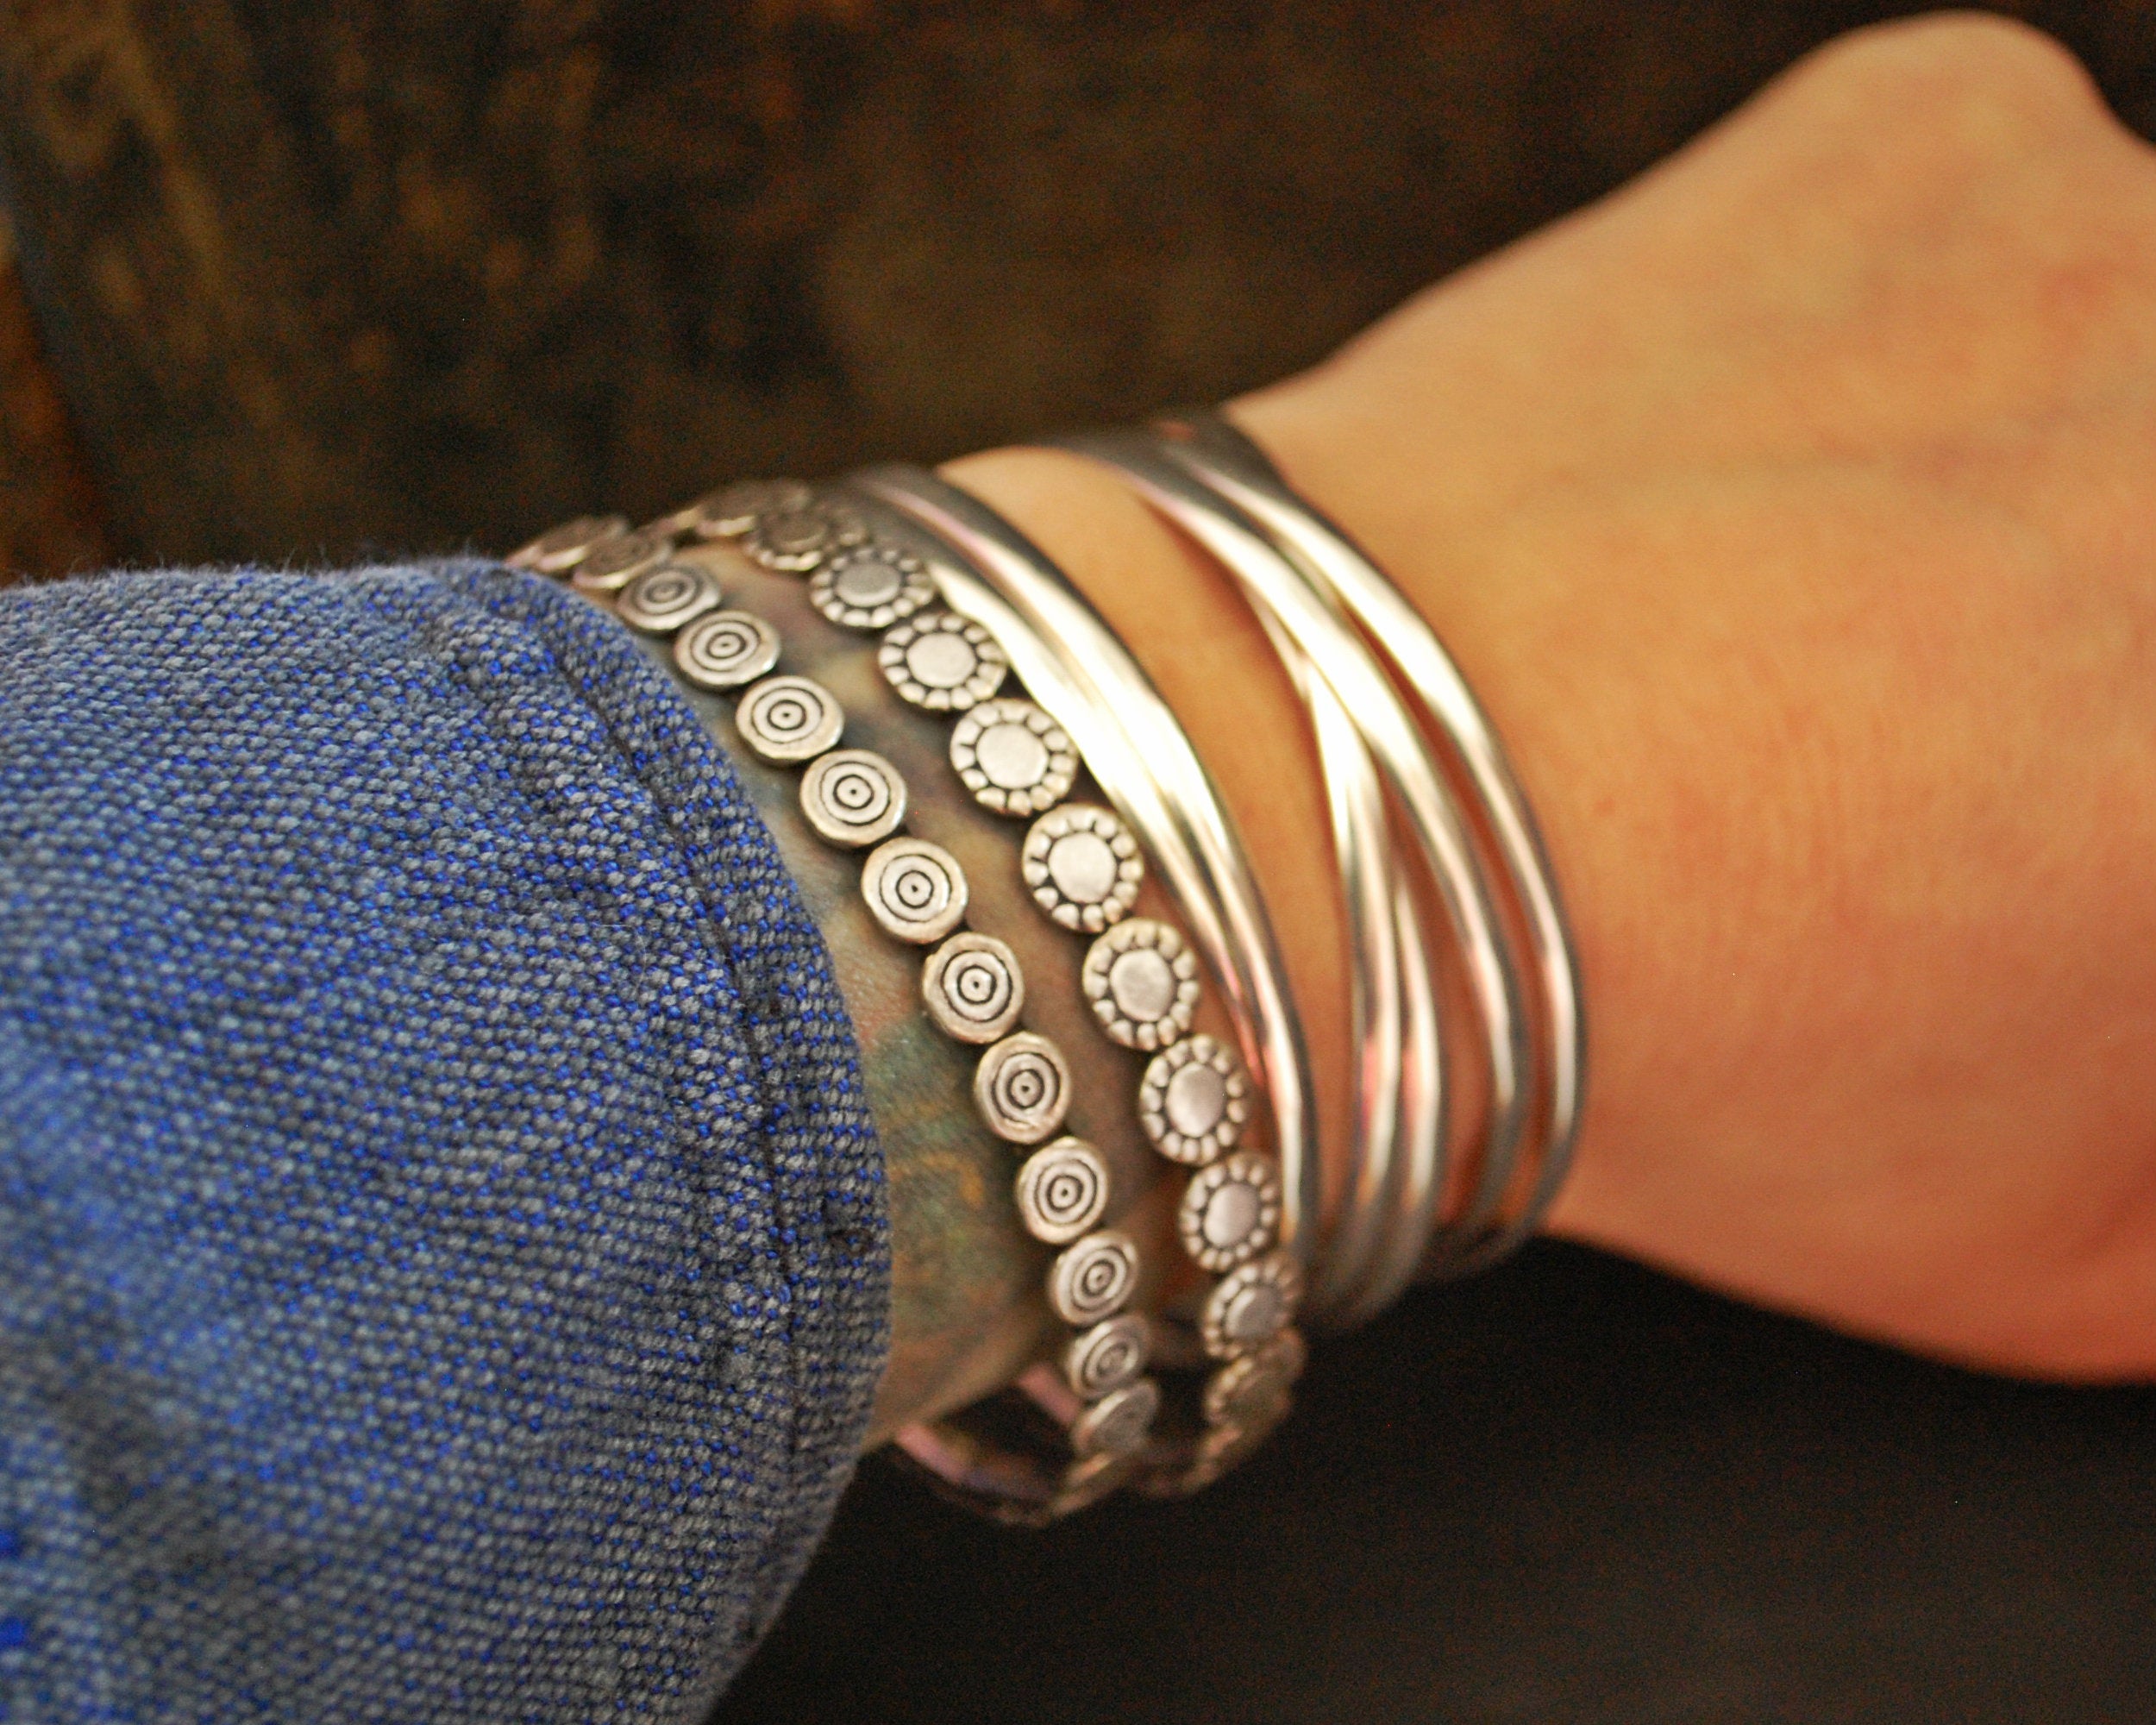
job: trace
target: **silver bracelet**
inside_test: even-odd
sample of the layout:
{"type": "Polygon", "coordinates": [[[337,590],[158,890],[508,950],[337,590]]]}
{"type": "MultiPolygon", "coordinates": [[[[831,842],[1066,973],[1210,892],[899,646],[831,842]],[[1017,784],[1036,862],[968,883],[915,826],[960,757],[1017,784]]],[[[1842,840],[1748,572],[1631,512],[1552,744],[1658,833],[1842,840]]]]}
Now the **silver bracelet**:
{"type": "MultiPolygon", "coordinates": [[[[1544,1214],[1569,1165],[1584,1081],[1584,1031],[1573,950],[1547,861],[1515,780],[1484,714],[1430,628],[1349,541],[1290,491],[1259,450],[1216,416],[1192,416],[1155,432],[1060,440],[1119,470],[1153,506],[1203,545],[1236,577],[1310,704],[1322,763],[1335,806],[1366,796],[1367,760],[1375,756],[1454,928],[1485,1032],[1493,1101],[1476,1181],[1460,1213],[1439,1227],[1429,1210],[1440,1195],[1419,1178],[1432,1165],[1419,1143],[1388,1148],[1376,1129],[1404,1114],[1363,1097],[1349,1210],[1327,1242],[1323,1315],[1351,1323],[1381,1310],[1423,1264],[1458,1273],[1486,1264],[1520,1244],[1544,1214]],[[1520,964],[1497,899],[1507,894],[1528,943],[1529,965],[1520,964]],[[1338,736],[1342,715],[1358,731],[1367,755],[1338,736]],[[1463,812],[1451,791],[1456,778],[1470,793],[1463,812]],[[1439,768],[1433,736],[1452,770],[1439,768]]],[[[1363,1076],[1381,1088],[1404,1070],[1382,1058],[1382,988],[1390,978],[1374,900],[1383,889],[1357,881],[1369,866],[1363,833],[1388,830],[1363,813],[1355,831],[1335,826],[1363,976],[1357,979],[1363,1076]]],[[[1402,976],[1408,1017],[1428,1007],[1427,993],[1402,976]]],[[[1412,968],[1416,950],[1404,917],[1397,928],[1401,954],[1412,968]]],[[[1419,1055],[1412,1044],[1404,1067],[1407,1114],[1419,1055]]]]}
{"type": "Polygon", "coordinates": [[[961,1421],[908,1429],[900,1445],[960,1494],[1005,1520],[1051,1520],[1138,1476],[1151,1489],[1191,1489],[1232,1466],[1283,1413],[1303,1352],[1287,1325],[1295,1284],[1293,1261],[1269,1252],[1280,1204],[1269,1164],[1246,1151],[1224,1157],[1243,1114],[1241,1072],[1210,1038],[1183,1038],[1197,990],[1194,964],[1169,926],[1127,916],[1143,869],[1135,844],[1107,811],[1065,802],[1079,764],[1063,731],[1030,702],[998,697],[1005,656],[981,625],[932,606],[937,588],[954,574],[867,530],[856,508],[788,481],[729,488],[632,535],[617,518],[567,524],[514,554],[511,561],[561,574],[644,633],[671,637],[676,669],[699,689],[740,691],[736,728],[764,761],[803,765],[803,815],[829,844],[871,850],[861,880],[864,899],[887,933],[934,948],[923,975],[928,1014],[948,1036],[984,1044],[974,1097],[992,1131],[1032,1151],[1015,1182],[1020,1214],[1034,1237],[1062,1247],[1047,1278],[1050,1305],[1075,1329],[1058,1365],[1025,1372],[1017,1389],[1059,1427],[1072,1458],[1062,1465],[984,1443],[961,1421]],[[1144,1372],[1151,1339],[1146,1319],[1122,1308],[1139,1279],[1136,1243],[1098,1225],[1107,1201],[1107,1170],[1088,1145],[1056,1133],[1071,1086],[1068,1065],[1052,1041],[1014,1028],[1025,988],[1013,954],[990,936],[959,930],[968,894],[957,859],[926,840],[901,835],[907,788],[893,767],[871,751],[838,750],[844,715],[820,684],[779,673],[779,637],[757,617],[724,608],[717,578],[697,563],[671,561],[675,536],[733,539],[756,562],[809,578],[811,603],[835,624],[884,634],[877,656],[886,681],[912,706],[959,714],[950,757],[978,801],[1005,814],[1034,816],[1021,862],[1036,900],[1059,924],[1096,935],[1084,972],[1096,1019],[1116,1042],[1160,1051],[1141,1087],[1149,1136],[1206,1166],[1186,1192],[1180,1231],[1200,1265],[1228,1272],[1203,1313],[1197,1355],[1222,1359],[1203,1389],[1198,1431],[1178,1443],[1150,1433],[1160,1389],[1144,1372]]]}

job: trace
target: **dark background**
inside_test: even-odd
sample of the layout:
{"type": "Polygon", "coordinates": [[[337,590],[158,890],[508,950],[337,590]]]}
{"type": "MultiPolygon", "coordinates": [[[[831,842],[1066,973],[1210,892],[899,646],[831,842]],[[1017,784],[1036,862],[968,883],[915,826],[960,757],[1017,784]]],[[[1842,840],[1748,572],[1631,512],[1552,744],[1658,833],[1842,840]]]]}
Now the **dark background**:
{"type": "MultiPolygon", "coordinates": [[[[745,470],[824,470],[883,454],[921,457],[1250,386],[1307,362],[1420,285],[1616,184],[1725,112],[1807,47],[1889,8],[1721,0],[1031,3],[624,0],[0,0],[0,142],[19,270],[0,268],[0,566],[44,574],[109,560],[315,559],[474,543],[498,549],[587,506],[648,513],[745,470]]],[[[872,1462],[789,1613],[719,1714],[725,1725],[1216,1721],[2156,1724],[2156,1391],[2066,1391],[1968,1377],[1734,1307],[1590,1253],[1548,1245],[1470,1287],[1425,1291],[1364,1335],[1320,1351],[1299,1417],[1244,1473],[1188,1506],[1112,1506],[1041,1537],[968,1522],[872,1462]]],[[[2156,129],[2156,3],[2011,8],[2067,40],[2131,123],[2156,129]]]]}

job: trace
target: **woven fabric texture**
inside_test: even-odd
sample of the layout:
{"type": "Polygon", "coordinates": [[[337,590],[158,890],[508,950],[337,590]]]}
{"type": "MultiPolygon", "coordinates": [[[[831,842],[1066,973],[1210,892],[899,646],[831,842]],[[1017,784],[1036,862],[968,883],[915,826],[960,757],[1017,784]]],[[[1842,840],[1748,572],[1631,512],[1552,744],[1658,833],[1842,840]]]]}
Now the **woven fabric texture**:
{"type": "Polygon", "coordinates": [[[467,561],[327,576],[253,572],[117,576],[0,594],[0,1719],[172,1722],[694,1720],[774,1616],[848,1477],[887,1344],[888,1236],[881,1164],[827,953],[718,746],[611,619],[538,580],[467,561]]]}

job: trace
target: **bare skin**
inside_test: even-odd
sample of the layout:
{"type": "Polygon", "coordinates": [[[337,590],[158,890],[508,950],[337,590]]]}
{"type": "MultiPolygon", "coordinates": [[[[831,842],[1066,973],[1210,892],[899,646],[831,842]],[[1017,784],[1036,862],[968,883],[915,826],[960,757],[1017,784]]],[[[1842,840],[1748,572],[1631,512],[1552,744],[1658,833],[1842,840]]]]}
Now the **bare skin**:
{"type": "MultiPolygon", "coordinates": [[[[1952,16],[1863,31],[1804,61],[1727,122],[1623,191],[1427,292],[1324,365],[1233,408],[1301,487],[1361,539],[1445,636],[1492,710],[1544,823],[1583,950],[1595,1061],[1580,1160],[1551,1226],[1849,1332],[1988,1369],[2080,1380],[2156,1371],[2156,156],[2110,118],[2078,66],[2046,37],[1990,18],[1952,16]]],[[[1279,903],[1332,904],[1314,775],[1291,697],[1226,582],[1094,468],[1041,451],[1001,451],[951,467],[1067,563],[1150,665],[1221,781],[1279,903]]],[[[1336,1129],[1346,1103],[1344,957],[1334,917],[1282,918],[1336,1129]]]]}

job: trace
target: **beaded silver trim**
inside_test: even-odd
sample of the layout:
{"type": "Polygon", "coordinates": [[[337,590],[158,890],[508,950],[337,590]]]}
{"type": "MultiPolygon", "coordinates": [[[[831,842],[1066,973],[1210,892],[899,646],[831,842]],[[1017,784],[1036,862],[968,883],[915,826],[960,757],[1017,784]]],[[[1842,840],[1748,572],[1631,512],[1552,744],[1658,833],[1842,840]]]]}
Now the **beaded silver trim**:
{"type": "Polygon", "coordinates": [[[1234,1146],[1248,1118],[1248,1080],[1238,1056],[1215,1038],[1202,1033],[1181,1040],[1156,1055],[1145,1068],[1138,1098],[1140,1123],[1153,1145],[1164,1157],[1189,1165],[1202,1166],[1234,1146]]]}
{"type": "Polygon", "coordinates": [[[1205,1351],[1217,1359],[1230,1359],[1260,1347],[1286,1329],[1300,1302],[1304,1282],[1299,1267],[1286,1253],[1276,1251],[1232,1270],[1209,1292],[1200,1310],[1200,1330],[1205,1351]]]}
{"type": "Polygon", "coordinates": [[[843,505],[812,499],[799,507],[759,511],[741,534],[739,542],[744,553],[761,566],[781,572],[806,574],[840,551],[865,542],[868,528],[856,513],[843,505]]]}
{"type": "Polygon", "coordinates": [[[977,801],[1001,814],[1020,816],[1042,812],[1063,799],[1074,784],[1079,761],[1070,739],[1046,712],[1030,701],[1006,698],[981,702],[963,713],[954,728],[949,749],[952,764],[977,801]]]}
{"type": "Polygon", "coordinates": [[[937,611],[895,625],[886,634],[878,649],[878,667],[896,693],[909,704],[931,712],[962,712],[994,695],[1006,676],[1009,661],[983,626],[952,612],[937,611]]]}
{"type": "Polygon", "coordinates": [[[809,824],[825,842],[847,849],[873,845],[894,832],[904,819],[907,805],[907,788],[899,770],[881,755],[865,750],[837,750],[817,756],[805,773],[800,787],[800,805],[809,824]]]}
{"type": "Polygon", "coordinates": [[[1088,805],[1063,803],[1039,817],[1029,830],[1021,849],[1021,875],[1037,903],[1062,927],[1095,934],[1122,919],[1134,906],[1145,869],[1138,845],[1120,820],[1109,811],[1088,805]]]}
{"type": "Polygon", "coordinates": [[[1175,929],[1156,920],[1134,918],[1119,923],[1100,936],[1089,948],[1081,969],[1081,987],[1105,1033],[1121,1045],[1150,1051],[1176,1041],[1190,1028],[1200,995],[1197,963],[1175,929]]]}

